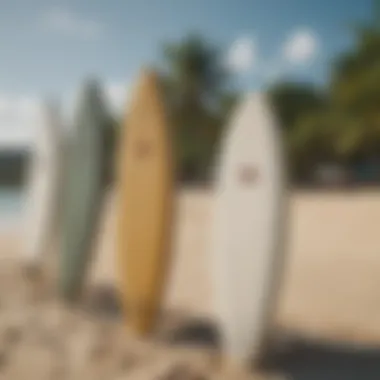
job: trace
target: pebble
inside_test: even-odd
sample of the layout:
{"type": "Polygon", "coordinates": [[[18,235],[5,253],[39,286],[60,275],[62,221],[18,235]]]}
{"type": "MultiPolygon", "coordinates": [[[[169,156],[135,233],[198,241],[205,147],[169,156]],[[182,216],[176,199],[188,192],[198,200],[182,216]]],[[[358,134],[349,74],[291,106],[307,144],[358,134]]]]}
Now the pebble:
{"type": "Polygon", "coordinates": [[[25,318],[21,313],[17,312],[11,312],[3,314],[0,320],[0,343],[3,347],[11,349],[18,344],[21,343],[24,337],[25,325],[25,318]]]}
{"type": "Polygon", "coordinates": [[[21,342],[23,335],[22,327],[20,326],[8,326],[3,333],[3,341],[5,345],[13,347],[15,345],[21,342]]]}

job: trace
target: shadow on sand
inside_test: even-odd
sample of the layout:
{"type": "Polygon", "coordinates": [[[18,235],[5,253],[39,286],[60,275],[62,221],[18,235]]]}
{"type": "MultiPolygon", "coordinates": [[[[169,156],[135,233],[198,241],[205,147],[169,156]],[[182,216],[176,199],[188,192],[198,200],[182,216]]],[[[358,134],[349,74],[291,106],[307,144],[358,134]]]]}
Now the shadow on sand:
{"type": "Polygon", "coordinates": [[[158,339],[171,345],[188,346],[192,346],[213,349],[218,349],[220,346],[219,335],[214,323],[210,320],[189,316],[186,312],[178,311],[171,311],[163,314],[158,332],[158,339]]]}
{"type": "Polygon", "coordinates": [[[107,285],[99,284],[88,289],[85,295],[83,304],[82,305],[84,310],[98,317],[110,319],[119,319],[122,315],[122,307],[120,302],[120,298],[115,288],[107,285]]]}
{"type": "MultiPolygon", "coordinates": [[[[275,337],[270,343],[260,362],[261,368],[265,371],[282,374],[286,379],[301,380],[380,380],[380,345],[375,347],[341,344],[334,342],[312,340],[296,334],[278,332],[275,337]]],[[[162,342],[174,345],[199,347],[213,350],[220,348],[220,335],[213,321],[191,317],[185,311],[169,311],[162,314],[155,338],[162,342]]],[[[100,286],[92,290],[88,295],[86,305],[87,311],[103,317],[116,318],[121,318],[121,308],[117,294],[113,288],[100,286]]]]}
{"type": "Polygon", "coordinates": [[[320,341],[303,338],[299,336],[293,335],[287,337],[280,345],[274,340],[261,362],[263,369],[273,371],[284,374],[287,378],[297,380],[376,380],[380,379],[380,346],[374,347],[344,344],[340,344],[336,342],[320,341]]]}
{"type": "MultiPolygon", "coordinates": [[[[212,348],[216,348],[219,346],[218,339],[218,333],[213,322],[202,319],[190,317],[186,311],[163,311],[159,317],[158,324],[154,338],[162,342],[175,345],[193,345],[212,348]]],[[[83,310],[97,317],[117,320],[121,320],[123,311],[118,294],[115,288],[111,286],[100,284],[87,289],[82,305],[83,310]]]]}
{"type": "MultiPolygon", "coordinates": [[[[303,380],[380,380],[380,345],[375,347],[342,344],[325,341],[318,341],[305,338],[301,336],[287,334],[286,338],[280,337],[285,334],[279,333],[271,343],[260,361],[259,367],[265,372],[271,373],[275,372],[283,375],[284,379],[303,380]]],[[[167,337],[170,343],[200,346],[217,349],[220,342],[218,331],[211,321],[189,319],[178,325],[167,337]]]]}

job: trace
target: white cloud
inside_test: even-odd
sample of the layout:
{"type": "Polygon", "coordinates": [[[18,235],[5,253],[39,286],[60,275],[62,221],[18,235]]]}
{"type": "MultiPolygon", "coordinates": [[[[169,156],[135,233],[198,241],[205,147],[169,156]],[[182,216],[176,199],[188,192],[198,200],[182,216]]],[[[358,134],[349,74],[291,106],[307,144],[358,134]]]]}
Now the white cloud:
{"type": "Polygon", "coordinates": [[[43,25],[49,29],[66,35],[86,39],[96,39],[101,37],[104,32],[103,26],[97,22],[86,18],[68,9],[57,7],[53,7],[44,12],[42,19],[43,25]]]}
{"type": "Polygon", "coordinates": [[[306,29],[299,29],[291,34],[286,41],[284,45],[283,50],[284,58],[289,62],[293,64],[299,64],[306,63],[312,60],[316,54],[318,49],[318,39],[316,35],[313,31],[306,29]]]}
{"type": "Polygon", "coordinates": [[[119,115],[122,113],[123,108],[126,104],[128,93],[128,88],[126,84],[119,82],[111,82],[106,85],[105,90],[106,96],[109,102],[112,111],[119,115]]]}
{"type": "MultiPolygon", "coordinates": [[[[37,97],[29,96],[11,96],[0,94],[0,148],[9,147],[23,146],[31,144],[34,134],[40,101],[37,97]]],[[[110,81],[104,87],[105,97],[111,112],[115,115],[120,116],[125,106],[128,99],[128,86],[122,82],[110,81]]],[[[70,129],[73,120],[75,109],[79,99],[80,93],[79,89],[75,89],[62,98],[62,115],[64,119],[64,127],[70,129]]]]}
{"type": "Polygon", "coordinates": [[[0,147],[8,147],[24,145],[29,143],[32,139],[35,126],[39,103],[38,99],[34,97],[22,96],[13,97],[0,94],[0,147]]]}
{"type": "Polygon", "coordinates": [[[256,51],[255,44],[252,38],[245,37],[241,37],[234,42],[229,49],[227,53],[225,63],[228,69],[234,72],[241,73],[250,71],[253,67],[255,60],[256,51]]]}

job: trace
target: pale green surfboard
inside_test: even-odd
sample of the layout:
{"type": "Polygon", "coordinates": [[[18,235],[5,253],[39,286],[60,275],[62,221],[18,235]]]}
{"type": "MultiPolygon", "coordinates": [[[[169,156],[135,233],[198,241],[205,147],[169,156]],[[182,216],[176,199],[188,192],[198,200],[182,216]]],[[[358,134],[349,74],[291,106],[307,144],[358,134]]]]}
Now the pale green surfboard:
{"type": "Polygon", "coordinates": [[[66,151],[65,182],[63,198],[63,216],[61,228],[61,248],[58,286],[61,294],[66,300],[73,301],[80,295],[81,290],[93,247],[93,243],[96,231],[103,191],[104,149],[103,141],[105,130],[109,121],[100,89],[96,81],[90,80],[84,84],[74,121],[74,128],[66,151]]]}

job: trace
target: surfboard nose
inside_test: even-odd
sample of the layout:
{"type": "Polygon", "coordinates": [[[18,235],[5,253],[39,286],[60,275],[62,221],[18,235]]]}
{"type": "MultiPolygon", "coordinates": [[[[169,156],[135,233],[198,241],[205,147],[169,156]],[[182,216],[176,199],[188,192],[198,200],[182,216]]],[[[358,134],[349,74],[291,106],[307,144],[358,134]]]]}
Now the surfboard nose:
{"type": "Polygon", "coordinates": [[[137,82],[137,87],[138,91],[137,92],[140,96],[143,91],[144,95],[146,93],[151,94],[156,92],[157,90],[159,80],[159,76],[156,71],[149,67],[143,67],[140,72],[139,78],[137,82]]]}
{"type": "Polygon", "coordinates": [[[250,113],[250,115],[255,114],[258,116],[262,115],[264,112],[266,116],[268,115],[270,106],[269,101],[269,100],[266,94],[262,92],[256,92],[248,93],[242,103],[241,108],[241,109],[245,111],[243,112],[250,113]]]}

